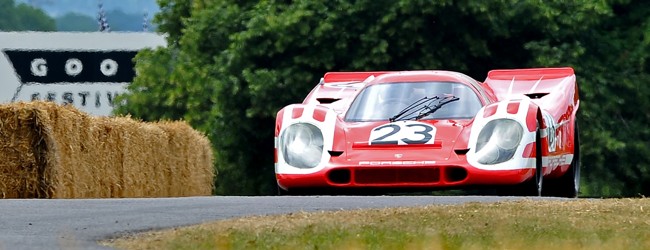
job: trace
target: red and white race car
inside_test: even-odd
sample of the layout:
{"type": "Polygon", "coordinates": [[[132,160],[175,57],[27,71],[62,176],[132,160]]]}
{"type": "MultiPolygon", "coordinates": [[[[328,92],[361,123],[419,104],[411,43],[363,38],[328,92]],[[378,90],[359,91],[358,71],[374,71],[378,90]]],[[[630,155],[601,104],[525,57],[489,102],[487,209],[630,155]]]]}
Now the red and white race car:
{"type": "Polygon", "coordinates": [[[309,190],[366,190],[443,189],[479,186],[497,187],[506,194],[541,196],[545,195],[576,197],[579,189],[579,142],[576,115],[579,105],[578,89],[573,68],[564,67],[499,70],[491,70],[483,83],[461,73],[446,71],[355,72],[331,72],[326,74],[301,104],[288,105],[277,113],[275,129],[275,170],[279,193],[291,194],[309,190]]]}

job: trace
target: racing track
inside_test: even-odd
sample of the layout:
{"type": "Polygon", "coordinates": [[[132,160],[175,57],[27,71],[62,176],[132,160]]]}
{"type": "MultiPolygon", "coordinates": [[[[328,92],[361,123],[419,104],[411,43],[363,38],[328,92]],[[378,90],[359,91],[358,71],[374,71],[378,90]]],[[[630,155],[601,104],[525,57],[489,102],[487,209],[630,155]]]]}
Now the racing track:
{"type": "Polygon", "coordinates": [[[96,241],[127,233],[180,226],[250,215],[263,215],[307,211],[311,211],[427,205],[432,204],[457,204],[469,202],[493,202],[505,200],[522,199],[514,197],[470,196],[463,197],[441,196],[319,196],[294,197],[288,196],[250,197],[217,196],[207,197],[140,199],[69,199],[39,200],[35,199],[25,200],[0,200],[0,249],[107,249],[97,245],[96,241]]]}

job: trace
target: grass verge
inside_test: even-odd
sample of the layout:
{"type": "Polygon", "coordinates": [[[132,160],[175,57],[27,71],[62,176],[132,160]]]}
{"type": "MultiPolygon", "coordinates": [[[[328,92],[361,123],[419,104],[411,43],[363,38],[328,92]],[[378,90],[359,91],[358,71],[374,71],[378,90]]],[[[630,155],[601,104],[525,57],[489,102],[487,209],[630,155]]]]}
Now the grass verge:
{"type": "Polygon", "coordinates": [[[650,199],[596,199],[590,200],[535,201],[530,200],[490,203],[470,203],[462,205],[443,205],[409,208],[395,208],[307,213],[302,212],[285,215],[250,217],[221,221],[189,227],[139,234],[103,242],[103,245],[121,249],[650,249],[650,199]]]}

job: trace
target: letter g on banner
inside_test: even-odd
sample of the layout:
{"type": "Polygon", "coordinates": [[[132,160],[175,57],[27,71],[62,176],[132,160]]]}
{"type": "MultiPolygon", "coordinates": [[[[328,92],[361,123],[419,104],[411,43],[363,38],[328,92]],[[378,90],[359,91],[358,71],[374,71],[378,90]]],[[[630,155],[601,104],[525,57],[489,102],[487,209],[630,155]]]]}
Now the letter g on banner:
{"type": "Polygon", "coordinates": [[[47,75],[47,73],[48,69],[46,60],[42,58],[37,58],[31,61],[31,72],[34,76],[43,77],[47,75]]]}

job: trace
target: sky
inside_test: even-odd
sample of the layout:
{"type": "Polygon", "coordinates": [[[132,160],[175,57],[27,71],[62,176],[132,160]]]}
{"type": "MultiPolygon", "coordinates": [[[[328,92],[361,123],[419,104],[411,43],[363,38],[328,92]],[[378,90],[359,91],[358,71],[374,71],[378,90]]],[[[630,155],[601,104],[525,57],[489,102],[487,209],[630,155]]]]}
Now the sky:
{"type": "Polygon", "coordinates": [[[104,11],[109,11],[114,9],[118,9],[129,14],[142,14],[147,13],[150,17],[160,10],[155,0],[16,0],[17,3],[26,3],[44,10],[49,15],[55,18],[67,14],[65,13],[73,12],[90,16],[96,17],[99,9],[97,5],[102,4],[104,11]]]}

